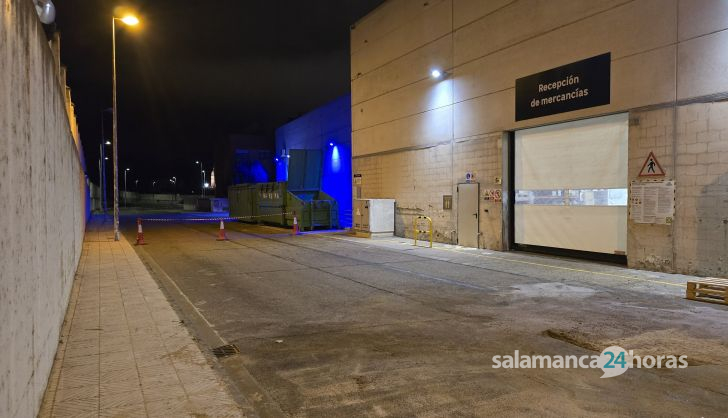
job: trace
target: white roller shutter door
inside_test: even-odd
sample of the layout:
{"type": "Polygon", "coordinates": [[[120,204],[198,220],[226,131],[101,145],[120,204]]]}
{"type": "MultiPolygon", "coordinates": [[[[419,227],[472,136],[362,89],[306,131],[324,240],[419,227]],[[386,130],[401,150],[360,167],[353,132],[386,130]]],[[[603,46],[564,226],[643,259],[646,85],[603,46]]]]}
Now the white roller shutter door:
{"type": "Polygon", "coordinates": [[[515,181],[516,197],[514,218],[516,243],[523,244],[612,254],[626,252],[627,208],[628,114],[620,114],[517,131],[515,138],[515,181]]]}

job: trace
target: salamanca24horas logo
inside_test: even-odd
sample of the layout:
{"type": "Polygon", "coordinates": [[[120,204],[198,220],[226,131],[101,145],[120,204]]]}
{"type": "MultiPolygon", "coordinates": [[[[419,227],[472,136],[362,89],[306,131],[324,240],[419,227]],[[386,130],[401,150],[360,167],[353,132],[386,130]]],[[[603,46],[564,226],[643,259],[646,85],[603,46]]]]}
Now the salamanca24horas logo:
{"type": "Polygon", "coordinates": [[[597,368],[603,371],[601,378],[606,378],[618,376],[626,372],[630,368],[684,368],[688,367],[687,356],[664,355],[654,356],[650,355],[640,356],[634,355],[633,350],[628,351],[618,346],[610,346],[602,351],[601,355],[585,355],[581,356],[571,355],[564,356],[558,355],[551,356],[545,355],[521,355],[517,349],[513,355],[493,356],[493,368],[556,368],[560,369],[571,368],[597,368]]]}

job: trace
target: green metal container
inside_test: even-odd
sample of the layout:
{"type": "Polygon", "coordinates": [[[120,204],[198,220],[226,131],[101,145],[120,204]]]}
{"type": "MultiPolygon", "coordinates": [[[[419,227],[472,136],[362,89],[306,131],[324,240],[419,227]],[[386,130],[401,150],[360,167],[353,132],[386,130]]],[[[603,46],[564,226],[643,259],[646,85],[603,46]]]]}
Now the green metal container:
{"type": "Polygon", "coordinates": [[[240,221],[251,222],[257,222],[258,208],[258,193],[256,184],[249,183],[247,184],[240,184],[229,187],[228,192],[229,209],[231,217],[245,217],[240,221]]]}
{"type": "Polygon", "coordinates": [[[300,230],[310,230],[318,228],[339,228],[338,219],[338,203],[329,195],[321,191],[298,191],[294,192],[288,192],[288,201],[287,208],[289,224],[292,224],[293,215],[296,215],[300,230]]]}
{"type": "Polygon", "coordinates": [[[241,184],[232,186],[227,190],[231,217],[244,217],[243,221],[263,223],[285,227],[292,227],[294,215],[301,230],[310,230],[318,228],[339,228],[338,203],[329,195],[320,190],[322,154],[320,150],[290,150],[289,182],[274,182],[241,184]]]}
{"type": "Polygon", "coordinates": [[[270,182],[266,183],[257,183],[258,220],[263,223],[273,224],[286,227],[289,226],[285,214],[287,211],[286,205],[287,201],[287,186],[286,182],[270,182]]]}

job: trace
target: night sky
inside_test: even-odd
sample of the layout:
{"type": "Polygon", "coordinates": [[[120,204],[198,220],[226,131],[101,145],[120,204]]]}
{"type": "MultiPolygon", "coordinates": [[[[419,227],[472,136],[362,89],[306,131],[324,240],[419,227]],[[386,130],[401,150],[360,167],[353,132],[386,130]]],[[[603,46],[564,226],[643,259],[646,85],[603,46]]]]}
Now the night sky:
{"type": "MultiPolygon", "coordinates": [[[[137,29],[117,24],[117,54],[120,172],[127,167],[132,169],[128,177],[129,191],[137,178],[141,190],[150,191],[154,179],[170,188],[169,177],[177,176],[177,192],[199,191],[199,172],[194,160],[202,160],[207,168],[212,166],[215,140],[228,133],[267,134],[272,140],[275,127],[349,92],[349,26],[380,4],[382,0],[247,1],[241,0],[147,0],[122,5],[137,11],[142,23],[137,29]]],[[[119,3],[95,0],[56,0],[57,27],[61,34],[62,61],[68,68],[68,83],[72,90],[90,178],[97,183],[102,110],[111,107],[111,17],[119,3]]],[[[111,139],[111,114],[106,113],[105,138],[111,139]]],[[[119,187],[124,187],[122,174],[119,187]]]]}

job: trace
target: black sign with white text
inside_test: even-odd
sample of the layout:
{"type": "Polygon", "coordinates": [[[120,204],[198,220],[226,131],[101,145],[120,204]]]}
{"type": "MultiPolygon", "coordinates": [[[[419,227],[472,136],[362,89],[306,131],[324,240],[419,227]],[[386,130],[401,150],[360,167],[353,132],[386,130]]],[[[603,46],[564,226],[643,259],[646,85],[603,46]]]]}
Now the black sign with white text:
{"type": "Polygon", "coordinates": [[[608,104],[610,103],[610,76],[611,54],[607,53],[528,76],[516,80],[516,91],[515,95],[516,105],[516,121],[529,119],[608,104]]]}

